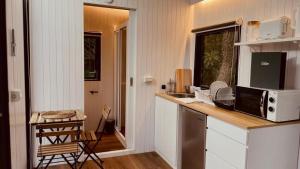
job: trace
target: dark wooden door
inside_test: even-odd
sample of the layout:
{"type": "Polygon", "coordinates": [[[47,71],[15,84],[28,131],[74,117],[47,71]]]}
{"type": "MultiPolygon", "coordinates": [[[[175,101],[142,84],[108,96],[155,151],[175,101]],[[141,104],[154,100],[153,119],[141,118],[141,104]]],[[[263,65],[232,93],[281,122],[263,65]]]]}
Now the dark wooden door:
{"type": "Polygon", "coordinates": [[[1,0],[0,3],[0,92],[0,145],[0,169],[9,169],[11,168],[10,145],[10,140],[9,115],[9,101],[8,88],[7,61],[6,28],[6,19],[5,0],[1,0]]]}

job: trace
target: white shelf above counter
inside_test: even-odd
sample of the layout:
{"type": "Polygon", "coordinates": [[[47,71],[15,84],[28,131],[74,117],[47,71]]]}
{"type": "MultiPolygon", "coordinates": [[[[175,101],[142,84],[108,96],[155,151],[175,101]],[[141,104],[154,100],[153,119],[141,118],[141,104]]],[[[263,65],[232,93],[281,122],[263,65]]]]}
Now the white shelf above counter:
{"type": "Polygon", "coordinates": [[[261,40],[249,42],[245,42],[235,43],[235,46],[254,46],[265,45],[279,43],[289,43],[300,44],[300,37],[293,37],[289,38],[275,39],[264,40],[261,40]]]}

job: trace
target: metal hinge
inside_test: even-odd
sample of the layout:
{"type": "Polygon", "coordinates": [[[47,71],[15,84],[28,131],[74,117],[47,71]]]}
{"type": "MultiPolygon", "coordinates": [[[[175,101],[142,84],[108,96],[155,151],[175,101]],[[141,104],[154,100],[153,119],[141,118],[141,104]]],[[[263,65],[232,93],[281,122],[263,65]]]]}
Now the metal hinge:
{"type": "Polygon", "coordinates": [[[16,56],[16,48],[15,35],[15,31],[16,30],[12,29],[11,34],[11,56],[16,56]]]}

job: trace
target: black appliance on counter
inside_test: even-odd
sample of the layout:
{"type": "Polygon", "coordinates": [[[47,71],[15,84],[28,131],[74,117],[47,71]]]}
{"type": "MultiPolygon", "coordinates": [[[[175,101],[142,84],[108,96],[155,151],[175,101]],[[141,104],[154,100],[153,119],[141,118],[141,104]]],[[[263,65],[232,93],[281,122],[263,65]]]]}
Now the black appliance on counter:
{"type": "Polygon", "coordinates": [[[255,52],[257,53],[252,53],[251,72],[251,78],[250,83],[251,87],[265,88],[272,89],[284,89],[285,76],[286,62],[286,57],[287,53],[277,52],[255,52]]]}

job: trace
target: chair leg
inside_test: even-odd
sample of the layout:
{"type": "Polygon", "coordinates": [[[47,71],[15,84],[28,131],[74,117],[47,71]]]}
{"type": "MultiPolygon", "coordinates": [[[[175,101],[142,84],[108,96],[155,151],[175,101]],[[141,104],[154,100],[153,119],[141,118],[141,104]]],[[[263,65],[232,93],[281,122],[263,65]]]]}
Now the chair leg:
{"type": "Polygon", "coordinates": [[[92,154],[87,154],[87,156],[84,161],[83,160],[81,167],[80,165],[80,169],[82,169],[82,168],[89,157],[91,157],[92,160],[102,169],[104,169],[102,164],[100,160],[100,164],[97,160],[96,158],[95,160],[95,158],[90,155],[92,154]]]}
{"type": "MultiPolygon", "coordinates": [[[[67,158],[62,154],[61,155],[71,168],[74,169],[73,165],[69,162],[67,158]]],[[[76,168],[75,167],[75,169],[76,169],[76,168]]]]}
{"type": "Polygon", "coordinates": [[[89,156],[89,154],[84,160],[81,165],[79,169],[83,169],[82,168],[87,160],[89,156]]]}
{"type": "Polygon", "coordinates": [[[72,158],[73,156],[74,162],[73,167],[74,165],[76,169],[77,169],[78,159],[76,156],[77,156],[76,153],[71,153],[72,158]]]}
{"type": "Polygon", "coordinates": [[[35,168],[39,169],[40,165],[42,165],[45,158],[45,156],[43,156],[40,161],[37,167],[35,168]]]}
{"type": "Polygon", "coordinates": [[[52,155],[45,168],[46,169],[47,169],[50,164],[55,156],[54,154],[53,157],[52,155]]]}
{"type": "Polygon", "coordinates": [[[79,144],[81,148],[83,151],[82,150],[81,155],[84,151],[87,155],[87,156],[82,163],[82,166],[81,164],[80,169],[82,169],[82,168],[89,157],[91,157],[94,162],[102,169],[104,169],[102,164],[103,164],[104,161],[96,155],[97,154],[93,151],[96,146],[99,142],[98,140],[97,142],[91,149],[89,146],[90,141],[86,141],[88,142],[82,142],[83,144],[83,146],[79,144]],[[92,156],[93,154],[96,158],[96,159],[92,156]],[[98,159],[99,161],[99,162],[97,161],[98,159]]]}
{"type": "MultiPolygon", "coordinates": [[[[95,147],[94,145],[92,149],[88,146],[90,144],[88,143],[86,144],[84,144],[87,149],[88,149],[89,153],[86,154],[93,154],[98,160],[99,160],[101,164],[104,162],[101,158],[99,158],[93,150],[95,147]]],[[[90,156],[91,155],[89,155],[89,156],[90,156]]]]}
{"type": "MultiPolygon", "coordinates": [[[[94,156],[93,158],[91,154],[89,155],[96,164],[102,169],[104,169],[101,161],[100,160],[100,164],[97,160],[98,159],[94,159],[94,156]]],[[[97,157],[97,156],[96,155],[96,157],[97,157]]]]}

